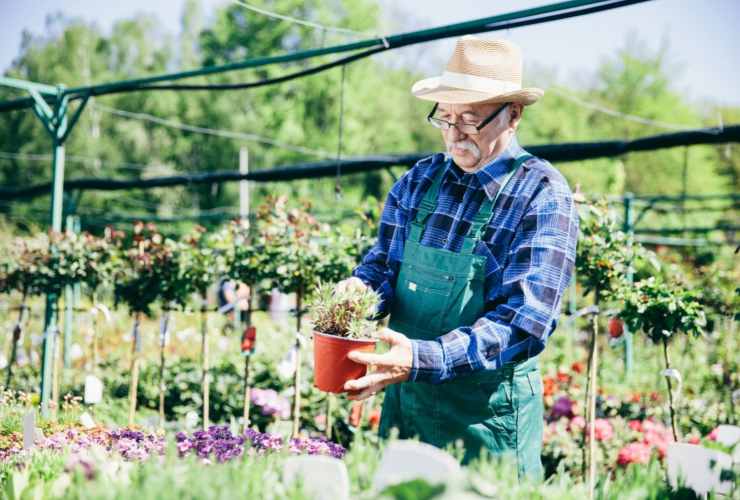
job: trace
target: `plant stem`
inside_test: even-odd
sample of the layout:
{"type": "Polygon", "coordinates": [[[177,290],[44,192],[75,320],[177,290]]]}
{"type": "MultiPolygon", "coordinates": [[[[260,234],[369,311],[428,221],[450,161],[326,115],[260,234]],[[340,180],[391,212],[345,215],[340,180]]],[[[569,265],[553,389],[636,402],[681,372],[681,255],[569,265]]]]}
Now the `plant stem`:
{"type": "Polygon", "coordinates": [[[295,343],[296,351],[296,363],[294,377],[294,397],[293,414],[292,437],[298,437],[300,422],[300,382],[301,352],[300,335],[302,324],[302,287],[299,287],[296,296],[296,322],[297,330],[295,343]]]}
{"type": "Polygon", "coordinates": [[[207,330],[208,329],[207,320],[207,306],[204,298],[200,313],[202,344],[202,388],[203,408],[202,410],[203,430],[207,430],[209,426],[209,395],[210,385],[209,362],[209,356],[207,330]]]}
{"type": "Polygon", "coordinates": [[[160,355],[159,378],[159,426],[161,430],[164,426],[165,418],[165,385],[164,380],[165,358],[165,350],[166,340],[169,324],[170,311],[166,309],[163,319],[163,323],[160,334],[160,355]]]}
{"type": "Polygon", "coordinates": [[[132,339],[131,362],[131,366],[130,370],[131,374],[131,382],[129,392],[129,405],[128,426],[131,427],[134,425],[137,402],[137,396],[139,372],[138,345],[139,337],[139,330],[141,317],[141,313],[137,312],[135,315],[132,339]]]}
{"type": "Polygon", "coordinates": [[[22,297],[21,303],[19,307],[19,312],[18,319],[14,327],[12,334],[12,339],[11,348],[7,370],[5,387],[9,389],[12,378],[12,369],[17,357],[17,346],[21,336],[22,330],[23,313],[26,307],[25,305],[26,295],[24,290],[22,297]]]}
{"type": "Polygon", "coordinates": [[[332,434],[333,422],[332,415],[334,399],[334,395],[331,393],[327,393],[326,418],[326,428],[325,433],[327,438],[331,440],[332,434]]]}
{"type": "MultiPolygon", "coordinates": [[[[675,442],[678,442],[678,435],[677,428],[672,389],[671,376],[665,376],[668,388],[669,404],[672,431],[675,442]]],[[[670,370],[671,366],[668,349],[668,343],[667,338],[663,337],[663,351],[666,370],[670,370]]]]}
{"type": "MultiPolygon", "coordinates": [[[[243,424],[245,432],[249,427],[250,421],[251,389],[249,383],[249,368],[251,355],[245,355],[243,382],[244,386],[243,411],[243,424]]],[[[249,295],[247,304],[246,323],[246,329],[252,326],[253,294],[254,287],[250,284],[249,291],[249,295]]]]}
{"type": "Polygon", "coordinates": [[[594,303],[597,309],[592,316],[591,340],[589,357],[588,372],[589,385],[586,429],[588,433],[588,471],[589,499],[594,499],[596,476],[595,421],[595,413],[597,389],[598,353],[598,324],[599,314],[598,310],[599,300],[599,291],[597,287],[595,291],[594,303]]]}

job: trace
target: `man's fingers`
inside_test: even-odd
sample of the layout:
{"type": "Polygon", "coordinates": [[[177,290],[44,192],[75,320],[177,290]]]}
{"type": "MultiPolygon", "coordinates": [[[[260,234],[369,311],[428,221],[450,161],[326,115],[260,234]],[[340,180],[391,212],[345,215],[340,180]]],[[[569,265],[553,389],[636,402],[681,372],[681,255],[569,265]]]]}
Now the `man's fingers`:
{"type": "Polygon", "coordinates": [[[378,392],[383,389],[384,385],[374,385],[370,387],[361,391],[354,391],[348,393],[348,399],[351,400],[357,401],[366,399],[370,397],[378,392]]]}
{"type": "Polygon", "coordinates": [[[395,366],[395,362],[388,353],[382,354],[371,353],[362,351],[350,351],[348,354],[348,358],[353,361],[362,364],[367,365],[390,366],[395,366]]]}
{"type": "Polygon", "coordinates": [[[404,343],[408,338],[404,335],[387,328],[385,328],[379,332],[378,337],[380,340],[391,345],[395,345],[404,343]]]}
{"type": "Polygon", "coordinates": [[[358,379],[347,381],[344,385],[344,389],[347,391],[359,391],[384,382],[390,378],[389,374],[381,372],[372,372],[358,379]]]}

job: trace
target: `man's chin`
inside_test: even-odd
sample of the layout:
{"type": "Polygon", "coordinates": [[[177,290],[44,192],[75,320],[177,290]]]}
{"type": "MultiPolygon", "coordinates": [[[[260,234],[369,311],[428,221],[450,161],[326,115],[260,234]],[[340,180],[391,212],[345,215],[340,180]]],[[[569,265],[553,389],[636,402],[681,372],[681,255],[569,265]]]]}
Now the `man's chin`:
{"type": "Polygon", "coordinates": [[[456,165],[465,171],[475,170],[474,169],[477,164],[477,162],[474,157],[470,154],[463,154],[463,155],[452,153],[452,157],[456,165]]]}

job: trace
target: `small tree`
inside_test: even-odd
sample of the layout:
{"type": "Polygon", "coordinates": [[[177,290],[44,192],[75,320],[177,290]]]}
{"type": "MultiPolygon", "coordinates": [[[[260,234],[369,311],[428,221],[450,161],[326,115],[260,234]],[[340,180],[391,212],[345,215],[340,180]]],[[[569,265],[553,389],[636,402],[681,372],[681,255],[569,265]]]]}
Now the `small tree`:
{"type": "Polygon", "coordinates": [[[199,225],[192,232],[185,236],[184,243],[180,256],[180,264],[184,281],[199,294],[200,302],[201,347],[202,369],[202,422],[204,431],[208,428],[209,424],[210,385],[208,343],[208,317],[207,290],[221,273],[225,267],[223,258],[219,256],[217,246],[218,240],[217,236],[205,234],[205,229],[199,225]]]}
{"type": "Polygon", "coordinates": [[[678,285],[651,277],[640,281],[629,287],[624,287],[619,293],[619,297],[623,302],[623,308],[619,315],[633,331],[641,330],[656,344],[662,344],[666,370],[665,373],[668,390],[670,416],[674,439],[678,441],[678,434],[671,378],[677,376],[672,370],[667,343],[677,334],[681,333],[695,337],[702,336],[706,323],[705,313],[697,297],[697,292],[687,290],[678,285]]]}
{"type": "Polygon", "coordinates": [[[597,390],[598,355],[598,328],[599,306],[602,300],[610,300],[614,292],[624,284],[632,256],[628,253],[631,246],[626,235],[619,229],[615,217],[609,212],[604,204],[596,205],[588,204],[581,213],[580,228],[581,234],[578,243],[576,261],[576,275],[584,290],[584,295],[593,292],[594,306],[592,317],[586,388],[586,426],[584,430],[584,445],[588,433],[588,448],[584,446],[583,469],[584,474],[588,463],[588,479],[590,491],[593,492],[595,487],[595,438],[594,434],[595,406],[597,390]],[[585,457],[588,449],[588,461],[585,457]]]}
{"type": "MultiPolygon", "coordinates": [[[[131,386],[129,396],[129,425],[133,425],[136,407],[139,367],[139,354],[141,349],[140,324],[143,315],[151,316],[151,307],[158,299],[168,310],[173,302],[183,304],[188,291],[179,286],[183,281],[179,275],[179,267],[173,242],[164,238],[153,224],[144,224],[139,222],[134,225],[129,247],[122,253],[121,266],[116,277],[114,292],[116,303],[124,303],[134,315],[131,364],[131,386]]],[[[160,391],[162,390],[163,344],[167,325],[165,316],[160,342],[160,391]]],[[[160,393],[160,408],[162,400],[160,393]]]]}

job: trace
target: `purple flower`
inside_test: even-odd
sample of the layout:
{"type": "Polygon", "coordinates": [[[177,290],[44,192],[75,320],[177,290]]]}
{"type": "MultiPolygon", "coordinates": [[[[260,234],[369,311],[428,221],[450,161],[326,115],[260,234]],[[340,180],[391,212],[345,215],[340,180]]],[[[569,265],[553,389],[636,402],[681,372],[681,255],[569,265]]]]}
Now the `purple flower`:
{"type": "Polygon", "coordinates": [[[262,389],[256,388],[251,390],[251,403],[260,409],[262,415],[269,416],[274,416],[284,419],[290,417],[290,402],[285,398],[279,395],[275,390],[269,389],[262,389]]]}
{"type": "Polygon", "coordinates": [[[566,396],[562,396],[557,399],[552,408],[551,412],[551,416],[552,420],[557,420],[563,417],[572,418],[574,415],[573,410],[575,402],[566,396]]]}

